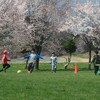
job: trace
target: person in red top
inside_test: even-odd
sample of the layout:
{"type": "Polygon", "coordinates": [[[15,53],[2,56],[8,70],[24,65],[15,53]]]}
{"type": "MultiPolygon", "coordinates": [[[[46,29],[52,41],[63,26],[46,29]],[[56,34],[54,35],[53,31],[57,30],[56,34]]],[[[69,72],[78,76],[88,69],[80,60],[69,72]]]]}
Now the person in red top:
{"type": "Polygon", "coordinates": [[[10,53],[6,50],[4,50],[2,56],[2,60],[1,58],[3,67],[0,71],[1,73],[2,71],[6,72],[6,68],[7,70],[10,66],[10,64],[8,64],[8,61],[12,61],[11,60],[7,58],[7,54],[10,53]]]}

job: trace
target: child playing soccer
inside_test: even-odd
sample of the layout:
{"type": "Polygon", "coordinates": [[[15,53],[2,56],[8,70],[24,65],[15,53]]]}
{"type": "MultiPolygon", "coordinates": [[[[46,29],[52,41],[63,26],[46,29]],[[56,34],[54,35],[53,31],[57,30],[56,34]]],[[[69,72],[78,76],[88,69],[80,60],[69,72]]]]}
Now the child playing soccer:
{"type": "Polygon", "coordinates": [[[1,73],[2,71],[6,72],[6,68],[7,70],[10,66],[10,64],[8,64],[8,61],[12,61],[11,60],[7,58],[7,54],[10,53],[6,50],[4,50],[2,56],[2,63],[3,67],[0,71],[1,73]]]}
{"type": "Polygon", "coordinates": [[[32,73],[32,72],[34,68],[34,66],[36,62],[36,56],[34,48],[33,50],[32,48],[31,53],[28,60],[28,67],[27,72],[28,74],[32,73]]]}

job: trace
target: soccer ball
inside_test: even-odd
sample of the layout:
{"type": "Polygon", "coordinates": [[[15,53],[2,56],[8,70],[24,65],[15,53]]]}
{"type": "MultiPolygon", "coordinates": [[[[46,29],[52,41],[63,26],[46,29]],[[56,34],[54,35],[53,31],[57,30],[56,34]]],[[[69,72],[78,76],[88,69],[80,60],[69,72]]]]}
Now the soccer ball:
{"type": "Polygon", "coordinates": [[[21,70],[18,70],[17,73],[21,73],[21,70]]]}

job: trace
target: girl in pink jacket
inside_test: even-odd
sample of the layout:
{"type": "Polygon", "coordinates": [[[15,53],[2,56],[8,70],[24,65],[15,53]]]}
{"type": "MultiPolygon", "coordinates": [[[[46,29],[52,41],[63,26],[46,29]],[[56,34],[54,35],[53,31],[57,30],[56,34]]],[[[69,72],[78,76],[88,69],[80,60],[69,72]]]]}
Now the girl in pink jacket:
{"type": "Polygon", "coordinates": [[[1,58],[3,67],[0,71],[1,73],[2,71],[6,72],[6,68],[7,70],[10,66],[8,63],[8,61],[12,61],[11,60],[7,58],[7,54],[10,53],[6,50],[4,50],[2,56],[2,60],[1,58]]]}

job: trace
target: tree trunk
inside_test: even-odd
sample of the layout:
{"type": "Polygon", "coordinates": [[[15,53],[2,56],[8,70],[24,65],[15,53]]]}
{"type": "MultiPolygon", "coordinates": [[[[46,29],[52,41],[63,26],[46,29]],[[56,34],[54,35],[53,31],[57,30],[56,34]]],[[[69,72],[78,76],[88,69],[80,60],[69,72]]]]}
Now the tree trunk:
{"type": "Polygon", "coordinates": [[[91,45],[88,47],[90,47],[89,50],[89,60],[88,69],[91,70],[91,45]]]}
{"type": "Polygon", "coordinates": [[[39,70],[39,58],[36,59],[36,64],[35,69],[38,70],[39,70]]]}
{"type": "Polygon", "coordinates": [[[27,69],[28,63],[28,58],[26,61],[25,69],[27,69]]]}
{"type": "MultiPolygon", "coordinates": [[[[39,46],[35,45],[35,50],[37,55],[38,53],[40,55],[42,48],[42,46],[39,46]]],[[[39,58],[37,58],[36,61],[36,65],[35,66],[36,70],[39,70],[39,58]]]]}
{"type": "Polygon", "coordinates": [[[71,52],[68,57],[69,58],[64,58],[66,59],[66,63],[64,67],[66,70],[69,65],[71,60],[71,52]],[[67,59],[68,59],[68,60],[67,61],[67,59]]]}

